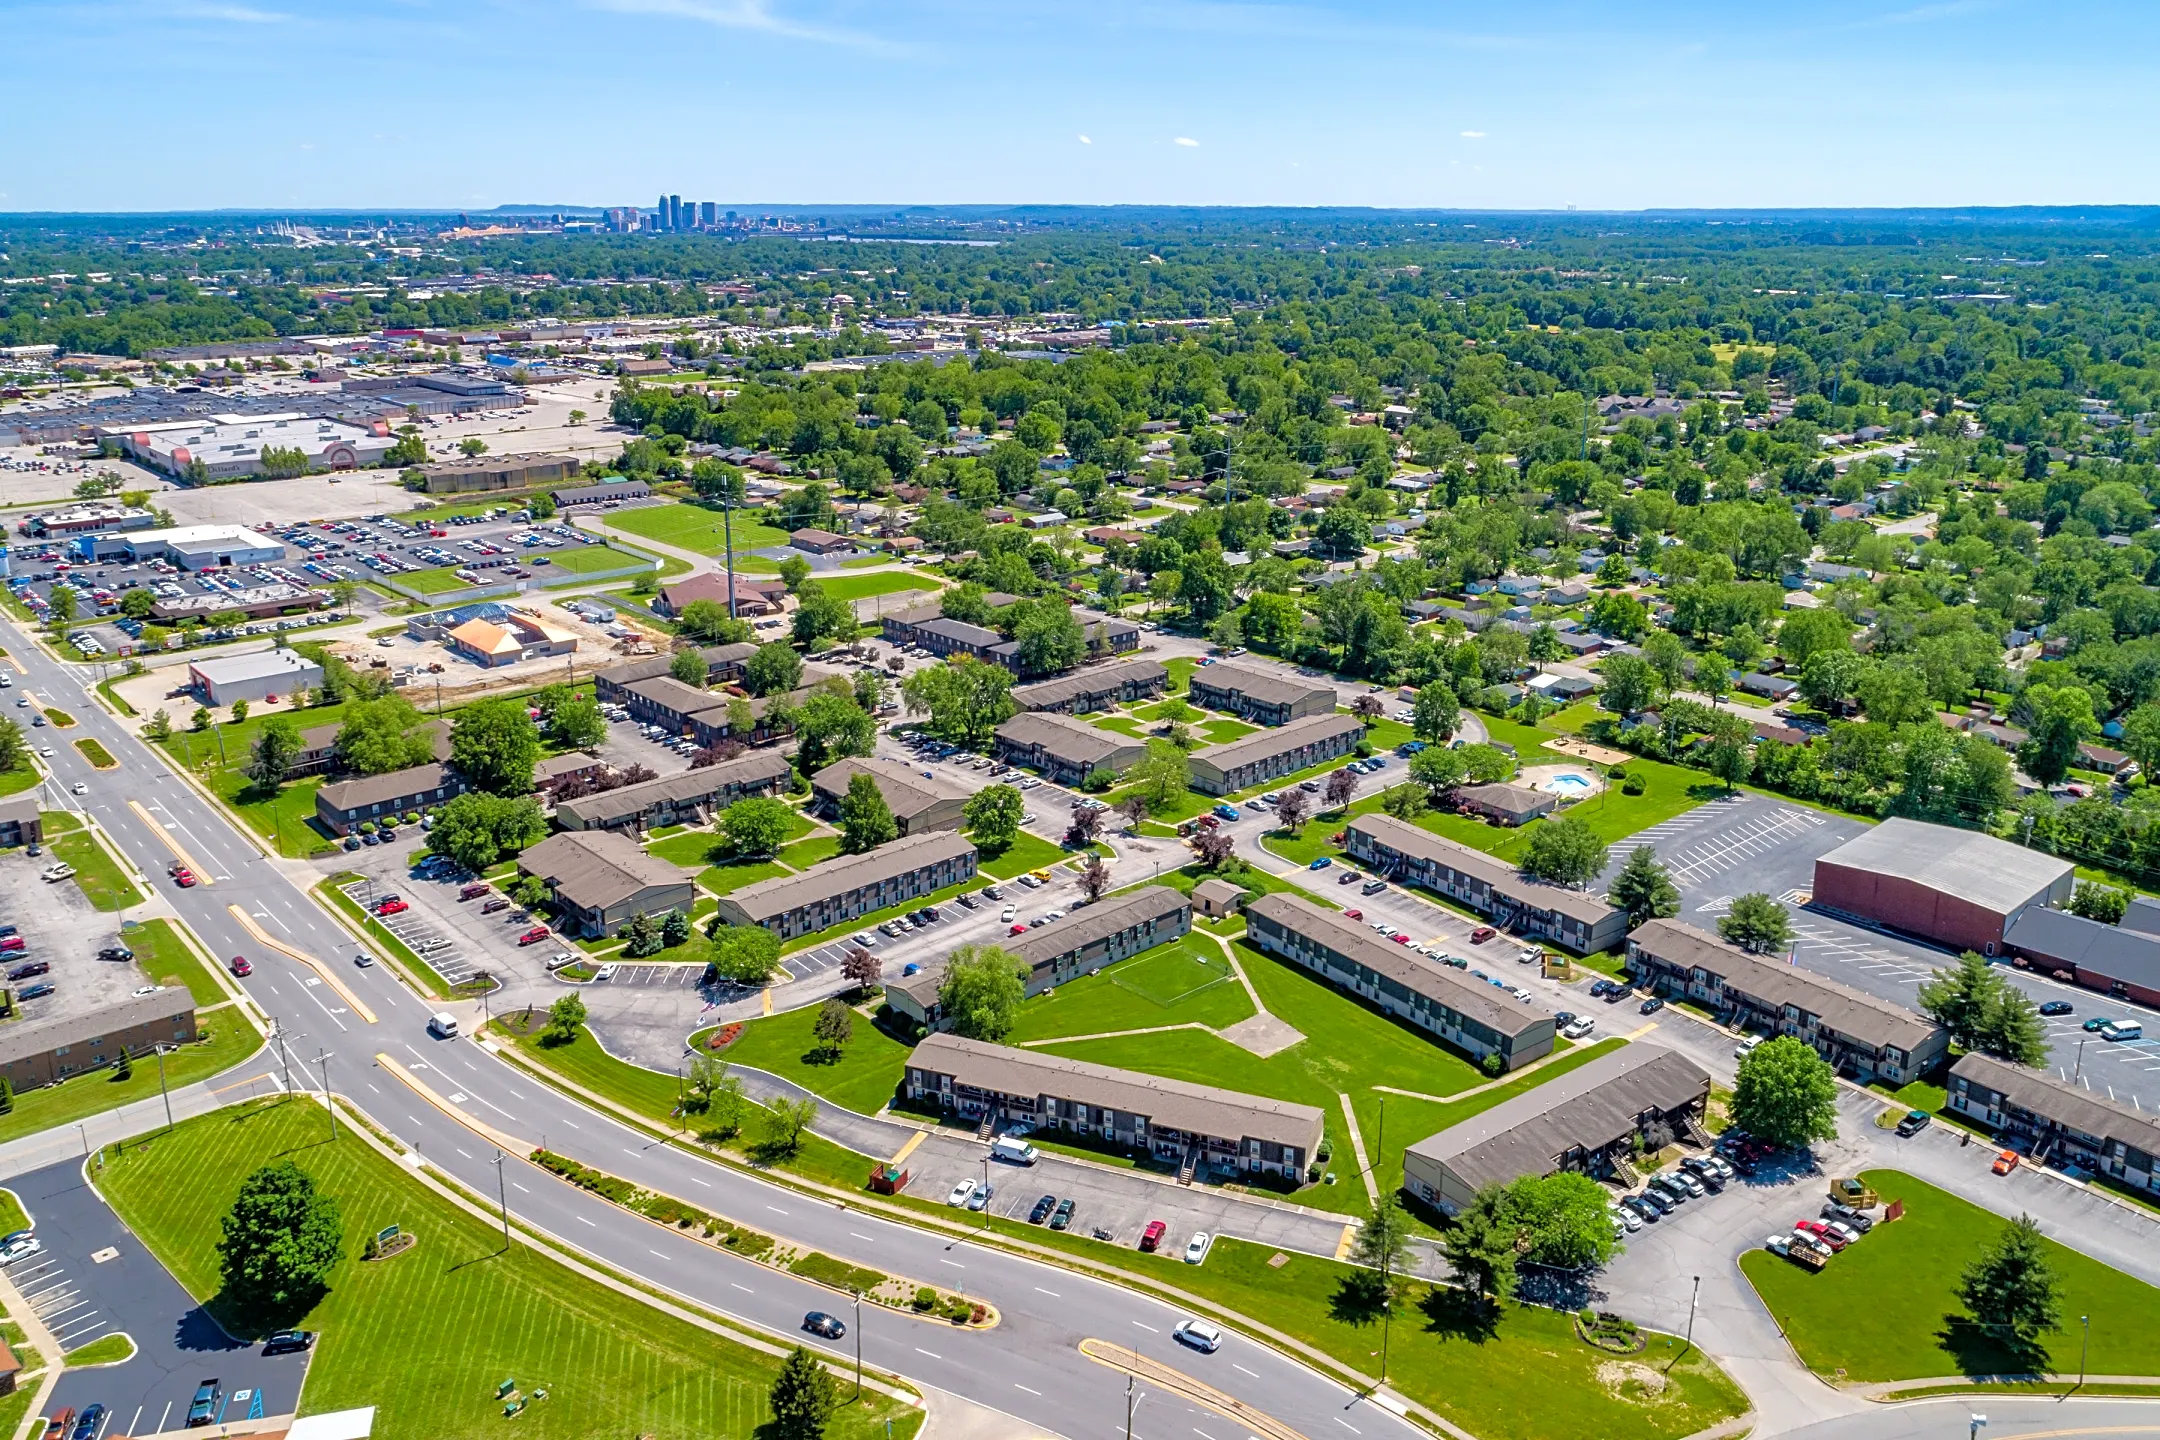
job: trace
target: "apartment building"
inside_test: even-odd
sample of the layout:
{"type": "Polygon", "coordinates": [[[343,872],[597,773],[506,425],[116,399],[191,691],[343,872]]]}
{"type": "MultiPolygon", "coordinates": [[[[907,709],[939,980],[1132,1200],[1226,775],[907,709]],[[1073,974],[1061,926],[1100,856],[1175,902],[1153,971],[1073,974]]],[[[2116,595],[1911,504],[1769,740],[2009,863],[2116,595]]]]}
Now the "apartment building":
{"type": "Polygon", "coordinates": [[[1364,723],[1354,716],[1329,713],[1298,718],[1280,726],[1193,752],[1189,758],[1189,785],[1195,790],[1218,796],[1274,781],[1354,753],[1365,734],[1364,723]]]}
{"type": "Polygon", "coordinates": [[[1260,725],[1280,726],[1301,718],[1332,715],[1338,706],[1333,686],[1282,676],[1253,667],[1225,663],[1194,669],[1187,684],[1192,703],[1209,709],[1227,711],[1260,725]]]}
{"type": "Polygon", "coordinates": [[[1487,917],[1497,926],[1583,955],[1618,947],[1627,935],[1626,913],[1589,894],[1525,878],[1505,862],[1380,812],[1356,818],[1346,829],[1345,850],[1375,872],[1419,886],[1487,917]]]}
{"type": "Polygon", "coordinates": [[[760,882],[719,897],[719,912],[727,924],[763,926],[786,939],[814,933],[905,902],[923,899],[938,890],[970,880],[976,874],[977,852],[973,844],[951,831],[933,831],[898,839],[865,854],[835,857],[798,874],[760,882]]]}
{"type": "Polygon", "coordinates": [[[1009,764],[1035,769],[1047,778],[1072,787],[1098,768],[1118,776],[1146,757],[1146,743],[1136,738],[1098,728],[1055,711],[1029,711],[1018,714],[999,725],[994,733],[998,757],[1009,764]]]}

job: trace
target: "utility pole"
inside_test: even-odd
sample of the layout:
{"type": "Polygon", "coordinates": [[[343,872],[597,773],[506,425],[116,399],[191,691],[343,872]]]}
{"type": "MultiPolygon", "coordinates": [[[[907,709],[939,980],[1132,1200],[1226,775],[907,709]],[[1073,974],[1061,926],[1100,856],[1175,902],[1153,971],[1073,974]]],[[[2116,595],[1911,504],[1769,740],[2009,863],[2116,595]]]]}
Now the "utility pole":
{"type": "Polygon", "coordinates": [[[278,1046],[282,1064],[284,1090],[289,1095],[292,1091],[289,1045],[280,1019],[273,1015],[271,1018],[273,1030],[273,1038],[278,1046]]]}
{"type": "Polygon", "coordinates": [[[504,1154],[498,1149],[494,1156],[494,1163],[498,1176],[499,1203],[503,1229],[505,1252],[511,1247],[511,1238],[507,1208],[506,1186],[503,1172],[504,1154]]]}
{"type": "Polygon", "coordinates": [[[858,1288],[853,1291],[854,1319],[856,1346],[856,1356],[855,1397],[859,1403],[862,1392],[862,1354],[861,1307],[862,1291],[858,1288]]]}
{"type": "Polygon", "coordinates": [[[731,621],[737,619],[737,606],[735,590],[735,573],[733,567],[732,532],[732,494],[724,487],[722,492],[724,535],[727,572],[728,600],[728,611],[731,621]]]}
{"type": "Polygon", "coordinates": [[[317,1057],[322,1076],[322,1093],[329,1122],[330,1138],[334,1141],[337,1136],[334,1107],[328,1077],[329,1052],[325,1049],[317,1057]]]}
{"type": "Polygon", "coordinates": [[[1126,1394],[1127,1408],[1125,1431],[1126,1440],[1132,1440],[1134,1413],[1137,1399],[1134,1389],[1134,1376],[1128,1371],[1127,1390],[1126,1394]]]}
{"type": "Polygon", "coordinates": [[[2079,1389],[2083,1389],[2086,1380],[2090,1330],[2090,1315],[2086,1314],[2079,1317],[2082,1325],[2079,1389]]]}
{"type": "Polygon", "coordinates": [[[155,1047],[157,1060],[161,1094],[164,1104],[168,1132],[174,1124],[167,1087],[165,1069],[163,1058],[165,1047],[161,1044],[155,1047]]]}
{"type": "Polygon", "coordinates": [[[1693,1288],[1691,1292],[1690,1312],[1683,1350],[1683,1355],[1692,1345],[1692,1327],[1695,1319],[1701,1276],[1697,1275],[1693,1277],[1693,1288]]]}

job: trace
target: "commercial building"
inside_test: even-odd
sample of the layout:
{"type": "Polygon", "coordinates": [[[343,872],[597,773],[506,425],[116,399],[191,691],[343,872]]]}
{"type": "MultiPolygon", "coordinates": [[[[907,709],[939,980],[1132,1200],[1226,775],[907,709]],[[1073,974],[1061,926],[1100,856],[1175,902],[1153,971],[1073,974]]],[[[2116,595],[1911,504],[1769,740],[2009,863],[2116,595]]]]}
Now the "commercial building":
{"type": "Polygon", "coordinates": [[[1046,778],[1068,785],[1077,785],[1098,768],[1119,776],[1146,756],[1146,744],[1137,738],[1098,728],[1056,712],[1020,712],[997,727],[994,735],[998,757],[1007,763],[1036,769],[1046,778]]]}
{"type": "Polygon", "coordinates": [[[2135,929],[2130,915],[2118,926],[2040,906],[2029,906],[2012,918],[2003,946],[2017,967],[2036,970],[2116,998],[2160,1009],[2160,937],[2135,929]]]}
{"type": "Polygon", "coordinates": [[[1162,664],[1149,660],[1136,660],[1076,671],[1052,680],[1012,688],[1011,697],[1023,711],[1045,711],[1080,714],[1145,700],[1161,695],[1166,686],[1168,672],[1162,664]]]}
{"type": "Polygon", "coordinates": [[[133,1056],[150,1053],[158,1047],[189,1043],[198,1037],[195,1005],[188,989],[175,985],[125,999],[91,1013],[23,1021],[0,1028],[0,1069],[15,1090],[26,1090],[101,1068],[117,1060],[124,1053],[133,1056]]]}
{"type": "MultiPolygon", "coordinates": [[[[1180,938],[1190,931],[1193,907],[1186,897],[1168,886],[1148,886],[1123,895],[1101,899],[1032,931],[1005,947],[1026,965],[1025,991],[1029,997],[1180,938]]],[[[936,999],[946,971],[941,963],[887,985],[887,1000],[896,1012],[929,1029],[942,1029],[946,1022],[936,999]]]]}
{"type": "Polygon", "coordinates": [[[1949,1069],[1947,1109],[1997,1132],[1999,1138],[2023,1142],[2034,1163],[2074,1164],[2146,1193],[2160,1193],[2160,1118],[2044,1072],[2029,1070],[1975,1051],[1962,1056],[1949,1069]]]}
{"type": "Polygon", "coordinates": [[[558,803],[555,821],[566,830],[648,830],[667,824],[703,824],[740,799],[777,795],[784,789],[790,768],[786,758],[775,751],[747,753],[727,761],[558,803]]]}
{"type": "Polygon", "coordinates": [[[585,486],[559,488],[553,491],[551,497],[562,510],[581,506],[618,504],[625,501],[648,498],[651,494],[650,485],[641,481],[611,481],[585,486]]]}
{"type": "Polygon", "coordinates": [[[870,775],[896,823],[899,836],[903,836],[935,830],[958,830],[963,820],[963,810],[971,792],[950,783],[932,778],[893,762],[872,757],[850,757],[823,768],[811,777],[815,809],[827,820],[838,820],[841,804],[856,773],[870,775]]]}
{"type": "Polygon", "coordinates": [[[806,553],[820,556],[852,553],[856,543],[848,537],[820,529],[806,528],[793,531],[789,540],[790,546],[806,553]]]}
{"type": "Polygon", "coordinates": [[[322,786],[316,793],[317,821],[334,834],[344,837],[371,820],[378,822],[439,805],[467,788],[450,767],[438,762],[378,775],[359,777],[322,786]]]}
{"type": "Polygon", "coordinates": [[[43,838],[41,817],[35,793],[30,793],[0,799],[0,847],[12,847],[42,842],[43,838]]]}
{"type": "Polygon", "coordinates": [[[755,618],[780,612],[780,598],[786,594],[784,583],[724,572],[711,572],[663,586],[653,603],[654,612],[675,620],[689,604],[708,599],[728,612],[732,591],[733,613],[737,618],[755,618]]]}
{"type": "Polygon", "coordinates": [[[1567,1171],[1634,1183],[1632,1160],[1638,1142],[1652,1153],[1676,1141],[1709,1142],[1699,1123],[1711,1084],[1708,1071],[1678,1053],[1655,1045],[1634,1043],[1603,1055],[1405,1148],[1403,1187],[1422,1202],[1448,1215],[1460,1211],[1485,1187],[1567,1171]]]}
{"type": "Polygon", "coordinates": [[[365,426],[301,412],[287,412],[233,420],[179,421],[127,431],[118,437],[124,452],[142,464],[175,478],[205,480],[237,479],[263,474],[265,449],[300,453],[309,472],[349,470],[380,463],[395,443],[386,422],[365,426]]]}
{"type": "Polygon", "coordinates": [[[103,501],[79,504],[52,511],[36,512],[16,522],[17,532],[36,538],[62,538],[88,533],[107,534],[154,528],[158,519],[152,511],[124,506],[114,502],[103,501]]]}
{"type": "Polygon", "coordinates": [[[293,650],[274,649],[266,651],[206,658],[189,664],[189,684],[208,705],[229,705],[236,701],[258,702],[274,695],[291,695],[296,688],[320,689],[323,679],[322,666],[293,650]]]}
{"type": "Polygon", "coordinates": [[[1480,816],[1506,826],[1518,826],[1551,813],[1557,808],[1557,797],[1528,787],[1505,782],[1461,787],[1452,792],[1452,798],[1458,810],[1480,816]]]}
{"type": "Polygon", "coordinates": [[[1190,788],[1214,795],[1222,795],[1279,779],[1353,753],[1365,734],[1364,723],[1354,716],[1329,713],[1304,716],[1281,726],[1193,752],[1189,758],[1190,788]]]}
{"type": "Polygon", "coordinates": [[[693,872],[646,853],[634,840],[608,831],[558,833],[525,850],[518,859],[520,873],[540,877],[552,889],[558,913],[557,927],[587,939],[616,934],[636,916],[690,911],[697,895],[693,872]]]}
{"type": "Polygon", "coordinates": [[[333,602],[328,594],[301,586],[279,582],[230,590],[157,597],[150,618],[162,624],[177,625],[192,619],[206,622],[212,615],[238,613],[254,619],[325,608],[333,602]]]}
{"type": "Polygon", "coordinates": [[[1404,1020],[1478,1059],[1495,1054],[1508,1071],[1552,1053],[1556,1027],[1553,1013],[1539,1005],[1522,1003],[1498,988],[1388,942],[1362,924],[1301,897],[1276,892],[1246,904],[1247,941],[1267,953],[1297,965],[1368,1001],[1384,1013],[1404,1020]]]}
{"type": "Polygon", "coordinates": [[[574,456],[553,454],[468,457],[420,465],[428,494],[533,490],[577,477],[582,463],[574,456]]]}
{"type": "Polygon", "coordinates": [[[520,661],[574,653],[578,647],[578,633],[511,609],[498,621],[475,617],[450,630],[444,640],[449,650],[487,669],[520,661]]]}
{"type": "Polygon", "coordinates": [[[1144,1152],[1189,1174],[1203,1166],[1230,1173],[1277,1176],[1293,1183],[1302,1178],[1321,1142],[1325,1117],[1317,1107],[1269,1099],[946,1034],[932,1034],[909,1054],[904,1083],[906,1097],[916,1104],[933,1105],[967,1119],[990,1116],[1144,1152]]]}
{"type": "Polygon", "coordinates": [[[1580,955],[1616,948],[1628,934],[1626,914],[1592,895],[1525,878],[1505,862],[1380,812],[1359,817],[1346,828],[1345,849],[1370,869],[1403,882],[1416,884],[1489,918],[1498,927],[1553,943],[1580,955]]]}
{"type": "Polygon", "coordinates": [[[1943,1027],[1912,1010],[1783,962],[1750,953],[1671,918],[1645,921],[1627,939],[1628,970],[1653,992],[1703,1003],[1728,1026],[1803,1039],[1837,1069],[1866,1081],[1880,1079],[1899,1085],[1927,1076],[1945,1056],[1950,1038],[1943,1027]]]}
{"type": "Polygon", "coordinates": [[[1301,718],[1333,715],[1338,703],[1333,687],[1281,676],[1250,667],[1233,664],[1218,664],[1195,669],[1187,681],[1191,703],[1210,709],[1228,711],[1261,725],[1280,726],[1301,718]]]}
{"type": "Polygon", "coordinates": [[[87,559],[109,559],[118,556],[133,561],[164,559],[183,570],[196,571],[279,563],[286,554],[281,541],[241,525],[211,524],[109,535],[78,536],[72,547],[87,559]]]}
{"type": "Polygon", "coordinates": [[[1976,832],[1904,819],[1888,819],[1815,861],[1812,905],[1955,949],[1998,955],[2011,919],[2028,906],[2066,904],[2075,882],[2072,863],[1976,832]]]}
{"type": "Polygon", "coordinates": [[[813,866],[799,874],[759,882],[719,898],[719,912],[727,924],[758,925],[775,931],[783,940],[811,934],[904,902],[922,899],[941,889],[967,881],[976,874],[977,853],[973,845],[953,832],[934,831],[895,840],[866,854],[842,856],[813,866]]]}

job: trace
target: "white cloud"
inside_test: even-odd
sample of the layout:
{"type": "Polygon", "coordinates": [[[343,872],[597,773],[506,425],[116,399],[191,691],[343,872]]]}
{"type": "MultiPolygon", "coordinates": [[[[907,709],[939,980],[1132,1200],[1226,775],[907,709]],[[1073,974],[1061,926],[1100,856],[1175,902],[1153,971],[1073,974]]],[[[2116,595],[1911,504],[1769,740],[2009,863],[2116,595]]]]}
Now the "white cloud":
{"type": "Polygon", "coordinates": [[[1079,143],[1086,145],[1092,145],[1092,140],[1088,135],[1084,134],[1077,135],[1079,143]]]}
{"type": "Polygon", "coordinates": [[[1480,139],[1485,138],[1486,132],[1479,130],[1464,130],[1460,132],[1461,137],[1467,139],[1480,139]]]}
{"type": "Polygon", "coordinates": [[[874,37],[856,32],[830,29],[801,24],[775,14],[768,0],[592,0],[597,8],[616,12],[667,16],[698,21],[722,28],[755,31],[791,39],[864,48],[885,49],[895,48],[874,37]]]}
{"type": "Polygon", "coordinates": [[[1191,148],[1198,148],[1200,142],[1189,137],[1184,137],[1180,136],[1175,138],[1174,142],[1177,146],[1191,148]]]}

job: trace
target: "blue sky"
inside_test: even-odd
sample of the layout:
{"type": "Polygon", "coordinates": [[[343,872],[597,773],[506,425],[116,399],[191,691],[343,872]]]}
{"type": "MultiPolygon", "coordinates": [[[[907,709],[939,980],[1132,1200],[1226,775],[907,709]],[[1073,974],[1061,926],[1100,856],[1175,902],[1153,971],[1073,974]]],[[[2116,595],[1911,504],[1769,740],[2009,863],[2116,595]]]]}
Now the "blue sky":
{"type": "Polygon", "coordinates": [[[486,206],[509,202],[649,205],[661,190],[732,204],[1042,202],[1597,208],[2142,203],[2160,200],[2158,5],[2000,0],[1776,5],[1518,0],[1507,4],[1222,0],[620,0],[0,0],[0,50],[10,54],[0,210],[145,210],[219,207],[486,206]]]}

